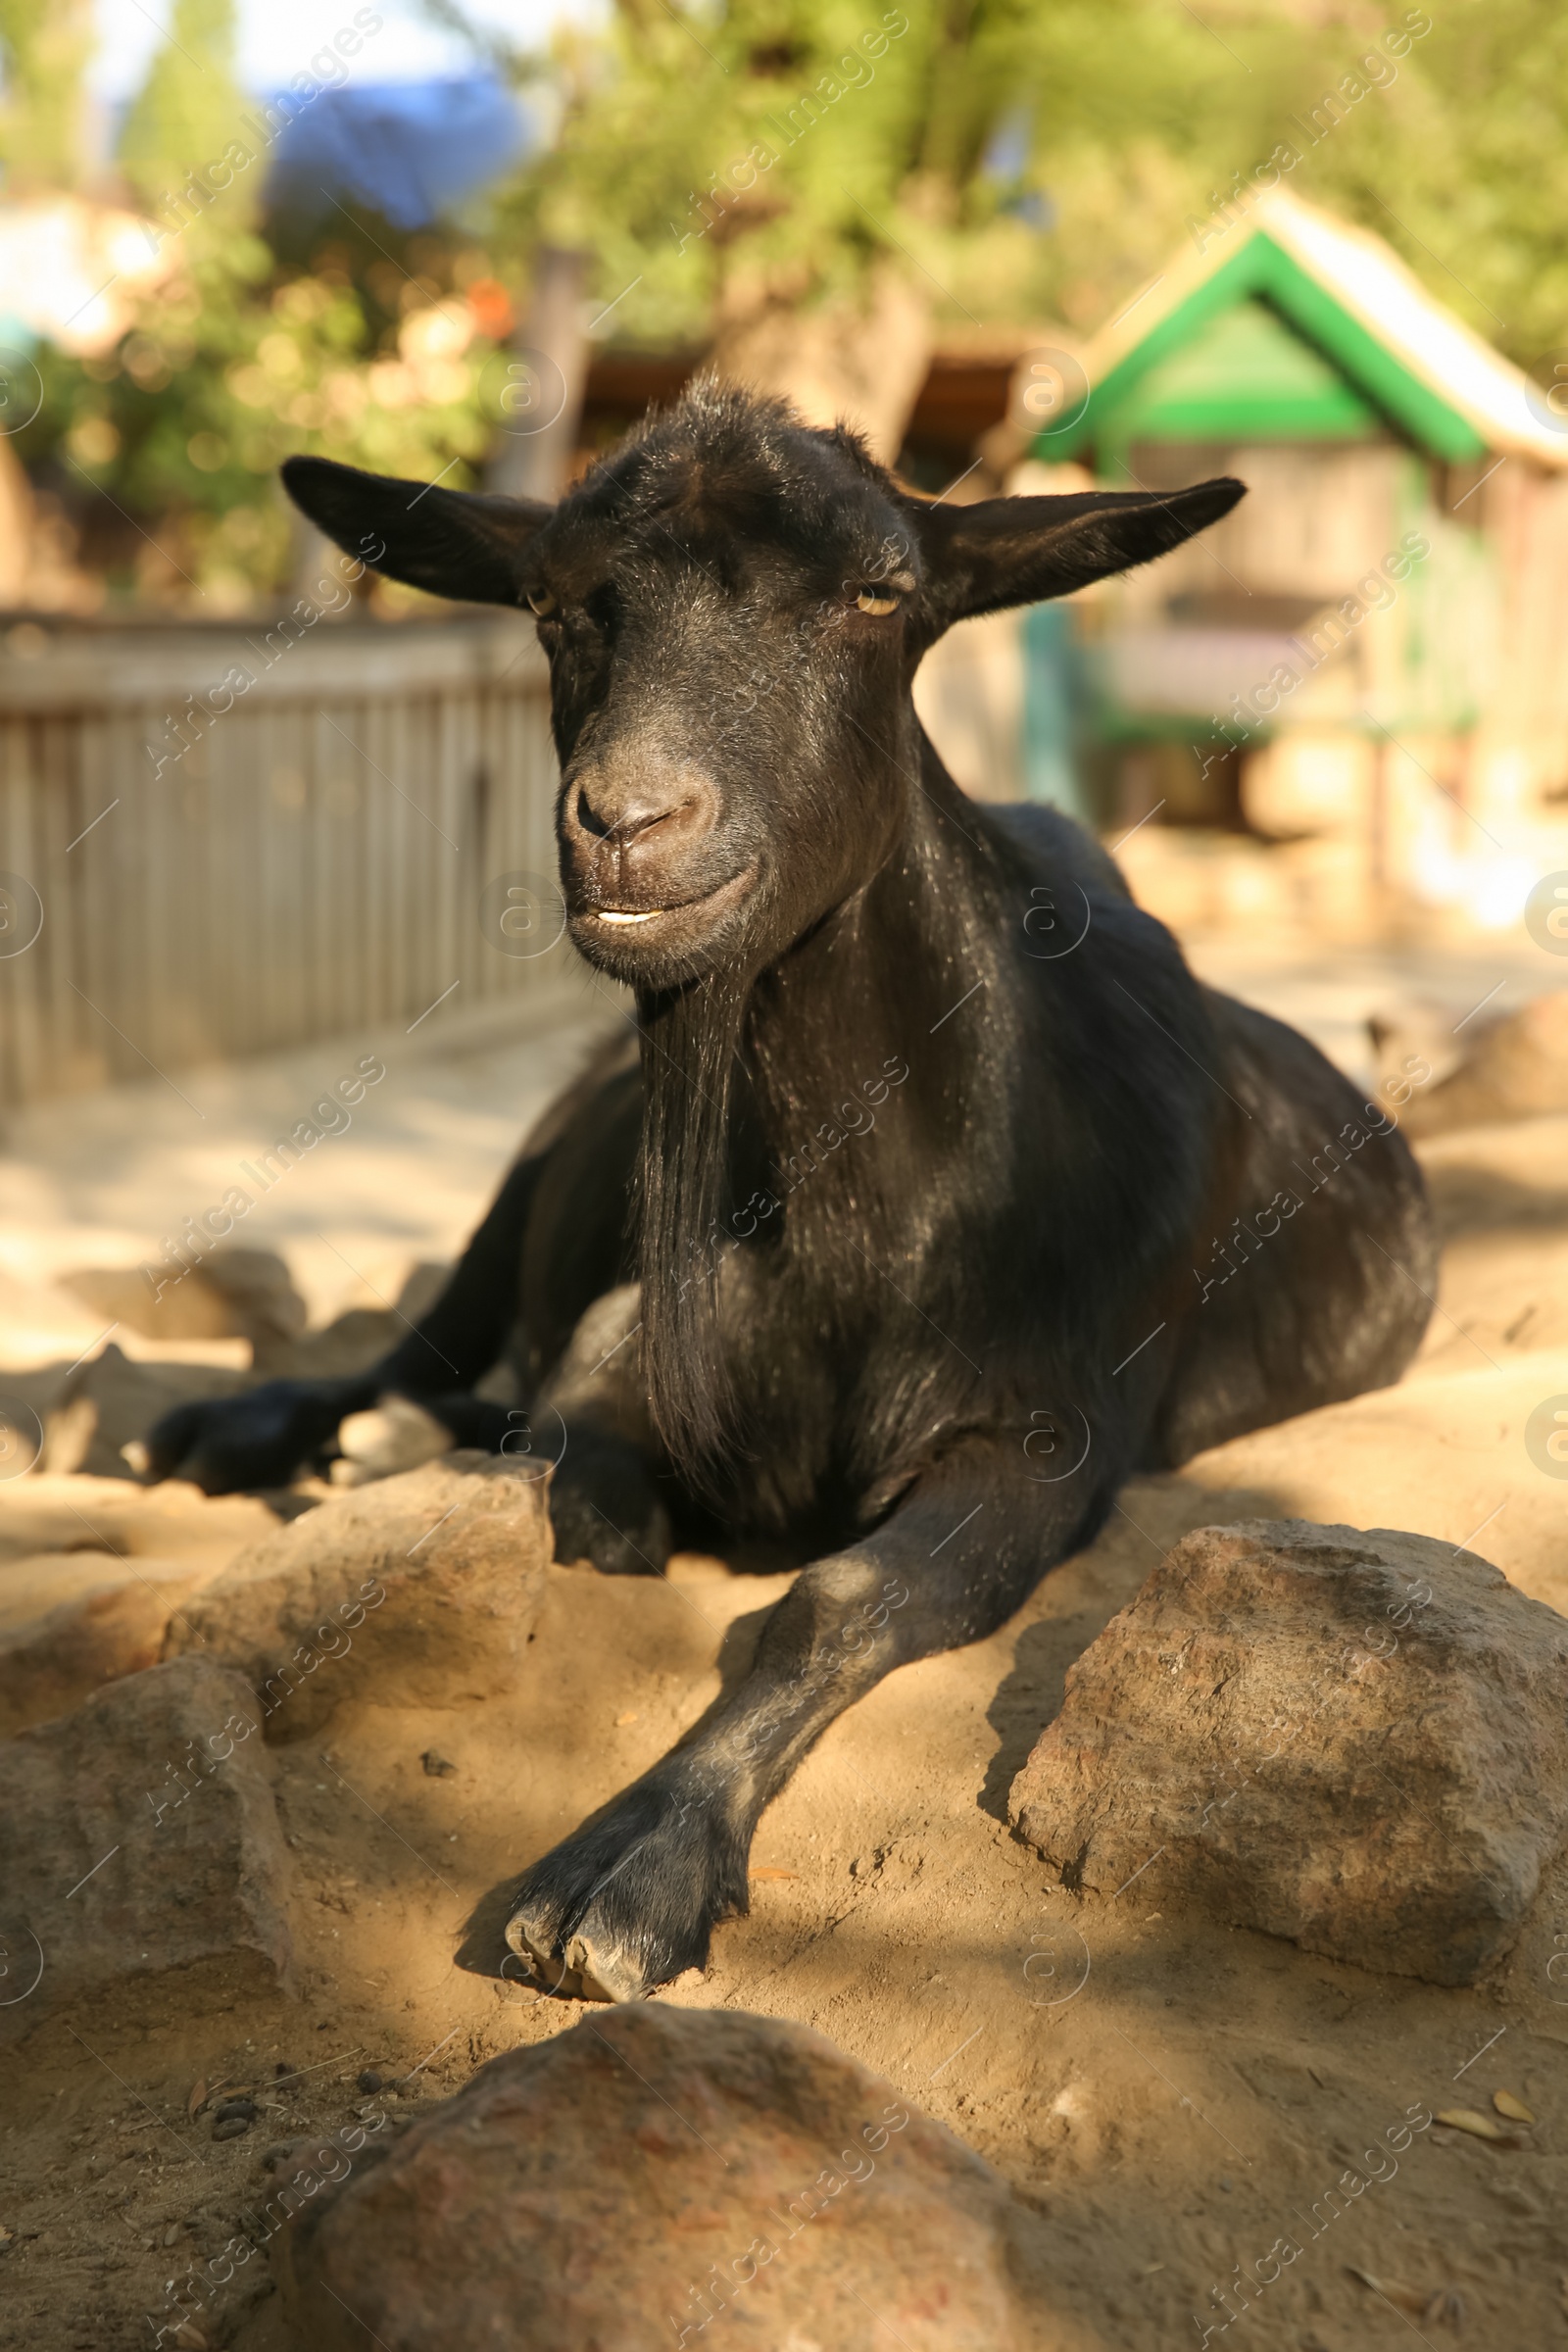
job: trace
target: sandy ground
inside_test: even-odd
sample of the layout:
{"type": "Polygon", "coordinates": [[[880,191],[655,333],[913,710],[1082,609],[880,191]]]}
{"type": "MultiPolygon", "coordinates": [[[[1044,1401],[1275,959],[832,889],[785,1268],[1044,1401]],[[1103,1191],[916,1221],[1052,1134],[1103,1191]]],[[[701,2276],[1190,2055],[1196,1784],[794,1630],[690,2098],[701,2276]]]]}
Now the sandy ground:
{"type": "MultiPolygon", "coordinates": [[[[1064,1672],[1181,1531],[1212,1521],[1282,1513],[1412,1529],[1492,1557],[1523,1590],[1568,1612],[1568,1486],[1538,1469],[1522,1443],[1528,1413],[1568,1387],[1568,1119],[1448,1137],[1424,1150],[1447,1242],[1437,1312],[1423,1354],[1399,1388],[1243,1441],[1126,1491],[1109,1530],[990,1642],[898,1674],[829,1733],[760,1828],[751,1916],[718,1932],[711,1969],[658,1997],[801,2018],[866,2061],[995,2162],[1033,2206],[1058,2293],[1049,2339],[1069,2352],[1142,2352],[1233,2337],[1300,2352],[1459,2341],[1502,2348],[1568,2343],[1568,1870],[1546,1886],[1511,1961],[1484,1987],[1445,1991],[1305,1956],[1290,1944],[1139,1899],[1069,1896],[1005,1828],[1006,1786],[1060,1699],[1064,1672]],[[1331,2221],[1323,2193],[1402,2117],[1489,2103],[1498,2088],[1524,2099],[1539,2121],[1503,2147],[1432,2125],[1331,2221]],[[1284,2238],[1298,2249],[1267,2290],[1220,2292],[1284,2238]]],[[[499,1698],[448,1711],[361,1701],[268,1755],[297,1869],[298,1991],[271,1996],[223,1968],[139,1984],[32,2035],[11,2073],[0,2149],[1,2345],[110,2351],[154,2341],[168,2278],[217,2261],[266,2196],[265,2145],[369,2107],[395,2113],[457,2085],[488,2054],[560,2032],[582,2013],[478,1972],[468,1922],[498,1885],[639,1771],[707,1704],[782,1585],[688,1556],[663,1584],[616,1583],[558,1567],[561,1690],[545,1713],[499,1698]],[[256,2084],[270,2110],[246,2137],[220,2144],[187,2112],[195,2083],[256,2084]],[[414,2082],[368,2100],[356,2082],[365,2066],[414,2082]]],[[[398,1072],[246,1238],[284,1248],[319,1318],[377,1263],[448,1254],[473,1219],[525,1116],[583,1042],[564,1034],[519,1045],[453,1041],[398,1072]]],[[[288,1104],[338,1072],[331,1051],[185,1088],[209,1118],[183,1141],[144,1089],[135,1127],[102,1099],[20,1120],[9,1136],[12,1295],[32,1318],[13,1363],[96,1340],[45,1279],[52,1269],[130,1258],[274,1127],[288,1104]]],[[[1340,957],[1334,970],[1218,950],[1199,960],[1354,1059],[1356,1020],[1412,977],[1408,959],[1340,957]]],[[[210,2290],[201,2339],[279,2352],[275,2300],[258,2299],[259,2256],[210,2290]]],[[[37,1512],[105,1507],[104,1481],[14,1481],[12,1548],[44,1550],[37,1512]]],[[[1417,978],[1460,1015],[1505,971],[1481,956],[1417,978]]],[[[225,1504],[209,1549],[215,1565],[246,1532],[225,1504]]],[[[662,2313],[646,2315],[649,2347],[674,2343],[662,2313]]]]}
{"type": "MultiPolygon", "coordinates": [[[[94,1348],[105,1326],[53,1284],[73,1269],[155,1263],[186,1215],[200,1217],[236,1186],[260,1196],[230,1236],[233,1242],[281,1253],[317,1326],[349,1308],[384,1304],[416,1263],[455,1257],[481,1214],[527,1128],[579,1066],[592,1042],[618,1021],[618,996],[584,979],[578,1004],[541,1029],[495,1009],[413,1032],[356,1034],[240,1064],[117,1087],[10,1113],[0,1133],[0,1364],[28,1365],[94,1348]],[[263,1193],[241,1163],[255,1167],[277,1137],[287,1136],[368,1057],[385,1069],[354,1107],[338,1102],[330,1132],[263,1193]]],[[[219,1360],[247,1361],[237,1343],[218,1343],[219,1360]]],[[[147,1349],[123,1327],[114,1335],[128,1354],[147,1349]]]]}

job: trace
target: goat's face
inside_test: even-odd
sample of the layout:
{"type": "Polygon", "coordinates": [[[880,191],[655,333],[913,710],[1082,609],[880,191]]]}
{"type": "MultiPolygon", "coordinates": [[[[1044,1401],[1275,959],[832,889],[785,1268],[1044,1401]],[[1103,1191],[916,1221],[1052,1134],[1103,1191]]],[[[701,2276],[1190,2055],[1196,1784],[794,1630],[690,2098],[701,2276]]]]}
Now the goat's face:
{"type": "Polygon", "coordinates": [[[562,785],[558,813],[562,878],[573,938],[588,959],[640,989],[663,989],[719,966],[756,972],[866,882],[892,851],[918,775],[918,734],[907,690],[921,653],[959,616],[1060,593],[1161,552],[1225,512],[1242,490],[1228,481],[1167,496],[1104,493],[936,507],[904,492],[848,432],[804,428],[780,405],[704,385],[639,430],[554,510],[530,503],[420,490],[316,460],[291,460],[284,476],[295,501],[342,545],[397,577],[456,598],[526,605],[549,658],[562,785]]]}
{"type": "Polygon", "coordinates": [[[564,503],[528,548],[521,582],[551,662],[556,735],[564,776],[558,817],[563,878],[575,943],[593,960],[635,984],[667,985],[720,962],[760,968],[870,877],[895,842],[915,752],[905,716],[910,623],[922,580],[919,550],[901,501],[854,449],[730,399],[697,422],[690,410],[653,428],[564,503]]]}

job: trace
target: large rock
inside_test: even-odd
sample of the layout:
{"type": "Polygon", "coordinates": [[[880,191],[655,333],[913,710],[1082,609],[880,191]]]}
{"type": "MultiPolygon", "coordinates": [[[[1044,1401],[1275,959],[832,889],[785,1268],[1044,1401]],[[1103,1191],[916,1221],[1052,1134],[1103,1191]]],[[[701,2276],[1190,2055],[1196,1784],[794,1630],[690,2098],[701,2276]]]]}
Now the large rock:
{"type": "Polygon", "coordinates": [[[650,2344],[696,2346],[715,2316],[737,2340],[787,2352],[856,2352],[882,2340],[917,2352],[1014,2352],[1054,2342],[1037,2288],[1021,2276],[1029,2220],[1003,2181],[943,2126],[912,2111],[889,2085],[808,2028],[756,2016],[626,2005],[535,2046],[500,2056],[392,2146],[361,2159],[339,2188],[312,2191],[274,2251],[289,2317],[312,2352],[451,2352],[454,2346],[506,2345],[514,2352],[645,2352],[650,2344]]]}
{"type": "Polygon", "coordinates": [[[462,1453],[335,1496],[245,1550],[170,1627],[170,1655],[199,1650],[238,1669],[257,1691],[270,1731],[292,1738],[315,1728],[348,1697],[373,1696],[385,1703],[451,1705],[514,1689],[520,1658],[544,1601],[552,1545],[544,1481],[533,1468],[477,1453],[462,1453]]]}
{"type": "Polygon", "coordinates": [[[1285,1520],[1201,1529],[1182,1540],[1067,1674],[1065,1702],[1013,1784],[1010,1812],[1023,1837],[1074,1886],[1112,1896],[1137,1877],[1140,1903],[1197,1899],[1227,1921],[1292,1938],[1313,1952],[1450,1985],[1471,1983],[1511,1947],[1547,1863],[1568,1835],[1568,1620],[1518,1592],[1488,1562],[1420,1536],[1285,1520]]]}
{"type": "Polygon", "coordinates": [[[5,1860],[0,1901],[6,1961],[5,2026],[16,2033],[68,2001],[104,1994],[116,1982],[223,1957],[239,1958],[251,1983],[275,1984],[285,1976],[290,1950],[284,1896],[286,1862],[252,1694],[239,1676],[193,1658],[131,1675],[58,1721],[26,1731],[0,1748],[0,1821],[4,1821],[5,1860]]]}

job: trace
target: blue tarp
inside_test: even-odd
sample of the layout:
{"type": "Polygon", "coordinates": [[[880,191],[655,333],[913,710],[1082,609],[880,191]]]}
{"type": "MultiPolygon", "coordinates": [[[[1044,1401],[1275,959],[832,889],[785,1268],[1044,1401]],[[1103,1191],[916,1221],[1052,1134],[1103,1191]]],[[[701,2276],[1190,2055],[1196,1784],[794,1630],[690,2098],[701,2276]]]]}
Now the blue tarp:
{"type": "MultiPolygon", "coordinates": [[[[391,82],[322,89],[297,113],[278,138],[268,193],[271,203],[310,214],[328,212],[332,198],[371,207],[398,229],[409,230],[430,223],[514,162],[532,142],[532,126],[514,94],[490,75],[471,75],[416,83],[391,82]]],[[[294,94],[283,91],[275,102],[287,110],[300,105],[294,94]]]]}

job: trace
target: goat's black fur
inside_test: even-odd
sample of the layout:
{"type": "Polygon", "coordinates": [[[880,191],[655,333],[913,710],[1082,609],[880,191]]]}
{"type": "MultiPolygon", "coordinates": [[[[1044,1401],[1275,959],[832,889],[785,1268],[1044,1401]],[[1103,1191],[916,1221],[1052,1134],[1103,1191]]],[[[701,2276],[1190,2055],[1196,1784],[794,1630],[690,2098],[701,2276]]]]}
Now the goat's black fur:
{"type": "Polygon", "coordinates": [[[765,1628],[752,1674],[705,1724],[595,1822],[529,1870],[509,1935],[532,1967],[581,1988],[632,1995],[706,1958],[712,1921],[746,1905],[745,1858],[759,1813],[832,1718],[892,1666],[992,1631],[1052,1565],[1092,1538],[1127,1474],[1398,1377],[1425,1326],[1433,1246],[1418,1175],[1397,1132],[1294,1031],[1198,985],[1165,928],[1136,907],[1107,857],[1054,812],[976,807],[954,786],[915,718],[908,688],[921,653],[958,616],[1063,592],[1162,552],[1229,508],[1240,485],[935,507],[906,495],[849,433],[806,430],[782,407],[705,386],[638,432],[555,510],[398,484],[313,460],[285,468],[291,494],[329,532],[396,576],[448,595],[533,604],[552,666],[564,890],[581,952],[636,991],[635,1030],[560,1103],[509,1177],[441,1301],[380,1366],[358,1381],[270,1386],[167,1416],[149,1440],[155,1468],[220,1489],[284,1481],[354,1411],[392,1390],[421,1398],[460,1443],[499,1445],[506,1415],[470,1393],[515,1332],[527,1387],[564,1413],[570,1438],[551,1494],[561,1551],[617,1570],[658,1569],[683,1528],[784,1537],[811,1561],[765,1628]]]}

